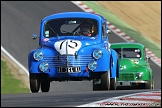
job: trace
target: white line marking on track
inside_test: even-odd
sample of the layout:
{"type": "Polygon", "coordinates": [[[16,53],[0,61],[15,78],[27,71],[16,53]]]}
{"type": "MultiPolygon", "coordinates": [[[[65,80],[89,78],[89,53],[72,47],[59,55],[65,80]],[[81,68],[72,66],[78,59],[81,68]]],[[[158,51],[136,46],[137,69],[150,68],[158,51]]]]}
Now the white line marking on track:
{"type": "Polygon", "coordinates": [[[12,60],[19,66],[21,67],[19,68],[21,68],[25,71],[28,76],[29,76],[29,73],[27,69],[20,63],[9,53],[1,46],[1,50],[12,60]]]}

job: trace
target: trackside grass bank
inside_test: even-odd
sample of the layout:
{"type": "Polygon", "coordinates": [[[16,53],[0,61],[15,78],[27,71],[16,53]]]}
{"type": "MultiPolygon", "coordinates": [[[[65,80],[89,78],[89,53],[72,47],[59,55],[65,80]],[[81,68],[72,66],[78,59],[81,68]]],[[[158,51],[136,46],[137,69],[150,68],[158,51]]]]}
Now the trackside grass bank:
{"type": "Polygon", "coordinates": [[[15,78],[14,77],[11,73],[11,71],[9,67],[7,65],[5,61],[1,60],[1,94],[7,94],[22,93],[29,93],[29,89],[24,86],[22,85],[24,85],[22,81],[15,78]]]}

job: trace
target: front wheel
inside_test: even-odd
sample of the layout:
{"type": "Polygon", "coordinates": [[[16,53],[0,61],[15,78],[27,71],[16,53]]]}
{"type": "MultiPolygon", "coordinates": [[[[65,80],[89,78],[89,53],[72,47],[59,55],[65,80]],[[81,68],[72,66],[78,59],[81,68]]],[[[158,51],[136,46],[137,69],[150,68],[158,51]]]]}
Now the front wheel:
{"type": "Polygon", "coordinates": [[[99,79],[93,79],[93,91],[101,90],[101,83],[100,85],[99,79]],[[99,83],[98,84],[98,82],[99,82],[99,83]]]}
{"type": "Polygon", "coordinates": [[[30,89],[32,93],[37,93],[39,91],[40,87],[40,80],[38,76],[39,75],[31,74],[29,76],[30,80],[29,78],[30,82],[30,89]]]}
{"type": "Polygon", "coordinates": [[[48,92],[50,88],[50,81],[46,80],[42,80],[41,83],[41,91],[44,92],[48,92]]]}
{"type": "Polygon", "coordinates": [[[152,83],[150,79],[148,81],[145,85],[145,89],[154,89],[154,82],[152,77],[152,83]]]}
{"type": "Polygon", "coordinates": [[[110,71],[106,72],[101,75],[101,89],[104,90],[109,90],[110,88],[110,71]]]}
{"type": "Polygon", "coordinates": [[[116,76],[115,78],[111,78],[110,81],[110,90],[116,90],[117,86],[116,80],[116,76]]]}
{"type": "Polygon", "coordinates": [[[152,78],[152,85],[151,89],[154,89],[154,80],[152,78]]]}

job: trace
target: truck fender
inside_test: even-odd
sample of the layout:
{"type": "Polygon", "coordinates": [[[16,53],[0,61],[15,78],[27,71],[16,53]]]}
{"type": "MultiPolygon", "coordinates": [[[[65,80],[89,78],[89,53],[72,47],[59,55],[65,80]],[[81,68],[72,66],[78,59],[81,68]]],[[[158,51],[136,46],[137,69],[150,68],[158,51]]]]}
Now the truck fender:
{"type": "Polygon", "coordinates": [[[110,72],[110,77],[112,78],[116,78],[114,77],[118,78],[119,76],[119,67],[118,60],[118,56],[115,50],[111,49],[110,48],[111,53],[111,57],[110,60],[111,58],[110,67],[111,65],[110,72]]]}

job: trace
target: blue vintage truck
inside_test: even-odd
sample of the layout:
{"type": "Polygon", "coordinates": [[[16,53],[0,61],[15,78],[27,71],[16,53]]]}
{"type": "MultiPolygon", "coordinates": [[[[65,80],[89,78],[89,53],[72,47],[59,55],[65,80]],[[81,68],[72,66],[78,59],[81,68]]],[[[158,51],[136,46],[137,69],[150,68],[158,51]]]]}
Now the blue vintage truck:
{"type": "MultiPolygon", "coordinates": [[[[28,56],[28,65],[30,85],[30,89],[32,93],[37,93],[41,89],[42,92],[49,92],[50,86],[50,82],[55,81],[72,81],[93,80],[93,90],[115,90],[117,85],[116,80],[119,76],[118,57],[116,51],[110,48],[109,37],[110,31],[106,23],[106,19],[102,16],[97,14],[86,12],[63,12],[61,13],[57,13],[46,17],[41,21],[40,30],[39,43],[39,47],[31,51],[28,56]]],[[[32,34],[32,39],[36,39],[38,37],[36,34],[32,34]]]]}

